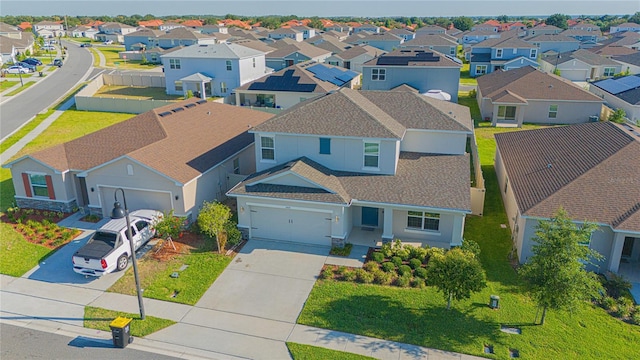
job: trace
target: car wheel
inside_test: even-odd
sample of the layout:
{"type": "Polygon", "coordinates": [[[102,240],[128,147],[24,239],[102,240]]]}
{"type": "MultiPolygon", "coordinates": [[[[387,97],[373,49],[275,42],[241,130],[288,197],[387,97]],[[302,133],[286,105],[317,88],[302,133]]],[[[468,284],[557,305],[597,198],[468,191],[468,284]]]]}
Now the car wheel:
{"type": "Polygon", "coordinates": [[[126,254],[124,254],[120,256],[117,261],[117,269],[118,271],[122,271],[127,268],[128,262],[128,258],[126,254]]]}

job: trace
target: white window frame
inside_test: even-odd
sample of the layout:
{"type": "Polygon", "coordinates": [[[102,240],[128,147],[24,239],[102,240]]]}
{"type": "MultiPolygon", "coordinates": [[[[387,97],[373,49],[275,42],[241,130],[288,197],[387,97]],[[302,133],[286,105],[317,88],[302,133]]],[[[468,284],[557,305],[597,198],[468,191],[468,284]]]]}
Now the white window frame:
{"type": "Polygon", "coordinates": [[[488,69],[488,65],[476,65],[475,70],[475,75],[482,75],[486,74],[488,69]],[[484,70],[479,70],[482,69],[484,70]]]}
{"type": "Polygon", "coordinates": [[[454,47],[450,47],[450,55],[455,56],[456,54],[456,48],[454,47]]]}
{"type": "Polygon", "coordinates": [[[226,82],[221,82],[220,85],[220,90],[222,94],[227,93],[228,89],[226,85],[226,82]]]}
{"type": "Polygon", "coordinates": [[[176,92],[182,92],[183,90],[183,82],[179,80],[178,80],[174,82],[174,87],[176,92]]]}
{"type": "Polygon", "coordinates": [[[536,48],[532,48],[531,50],[530,48],[530,58],[534,59],[537,58],[537,50],[536,48]]]}
{"type": "Polygon", "coordinates": [[[503,54],[503,49],[501,48],[497,48],[496,51],[496,58],[502,58],[503,54]]]}
{"type": "Polygon", "coordinates": [[[613,67],[605,67],[603,70],[603,76],[613,76],[615,73],[615,68],[613,67]]]}
{"type": "Polygon", "coordinates": [[[266,162],[275,162],[276,157],[275,156],[275,136],[271,135],[261,135],[260,138],[260,157],[261,161],[266,162]],[[272,152],[272,158],[265,158],[265,150],[271,150],[272,152]],[[271,146],[265,146],[264,141],[264,140],[268,139],[271,139],[271,146]]]}
{"type": "Polygon", "coordinates": [[[506,120],[510,121],[518,119],[517,118],[517,108],[516,106],[508,105],[502,105],[498,106],[498,111],[496,117],[499,120],[506,120]],[[513,118],[507,118],[506,116],[507,108],[513,108],[515,109],[514,113],[513,118]],[[500,112],[501,108],[504,109],[504,113],[501,117],[500,112]]]}
{"type": "Polygon", "coordinates": [[[380,161],[380,142],[378,141],[364,141],[363,144],[363,168],[366,169],[379,169],[380,161]],[[367,163],[367,157],[375,157],[376,159],[376,166],[368,166],[367,163]],[[367,145],[376,145],[377,149],[376,153],[371,153],[367,154],[367,145]]]}
{"type": "Polygon", "coordinates": [[[169,59],[170,69],[181,69],[181,66],[180,59],[169,59]]]}
{"type": "Polygon", "coordinates": [[[232,71],[232,61],[230,60],[226,60],[226,70],[228,71],[232,71]]]}
{"type": "Polygon", "coordinates": [[[240,161],[239,157],[234,159],[233,159],[232,163],[233,169],[233,173],[236,174],[240,174],[240,161]]]}
{"type": "Polygon", "coordinates": [[[371,80],[374,81],[386,81],[386,69],[384,68],[372,68],[371,76],[371,80]]]}
{"type": "Polygon", "coordinates": [[[43,198],[47,198],[47,200],[50,196],[49,191],[47,184],[46,177],[47,175],[43,173],[28,173],[29,181],[29,185],[31,189],[32,196],[34,197],[43,198]],[[44,182],[43,184],[38,183],[34,182],[34,177],[41,177],[44,182]],[[36,189],[40,190],[44,189],[45,193],[45,195],[37,194],[36,189]]]}
{"type": "Polygon", "coordinates": [[[549,107],[548,118],[552,119],[556,119],[557,118],[558,110],[558,105],[556,104],[551,104],[549,107]]]}
{"type": "Polygon", "coordinates": [[[441,216],[441,214],[433,212],[417,211],[411,211],[411,210],[407,212],[407,229],[415,231],[439,232],[439,223],[441,216]],[[410,218],[416,219],[420,218],[420,226],[413,226],[408,223],[410,218]]]}

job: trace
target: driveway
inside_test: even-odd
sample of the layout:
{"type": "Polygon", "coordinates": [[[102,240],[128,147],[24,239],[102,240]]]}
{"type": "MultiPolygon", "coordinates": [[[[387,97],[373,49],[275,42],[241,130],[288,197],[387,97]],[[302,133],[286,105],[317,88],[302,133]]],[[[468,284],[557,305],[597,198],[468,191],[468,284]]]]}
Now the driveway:
{"type": "Polygon", "coordinates": [[[270,241],[250,240],[195,306],[197,307],[291,323],[295,323],[330,251],[329,247],[270,241]]]}

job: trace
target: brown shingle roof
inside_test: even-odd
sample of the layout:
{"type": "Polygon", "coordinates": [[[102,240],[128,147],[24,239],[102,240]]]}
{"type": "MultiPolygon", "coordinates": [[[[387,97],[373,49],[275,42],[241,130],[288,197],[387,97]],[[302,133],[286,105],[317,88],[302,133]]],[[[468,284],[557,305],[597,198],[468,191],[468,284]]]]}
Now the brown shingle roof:
{"type": "Polygon", "coordinates": [[[128,156],[181,183],[186,183],[218,163],[252,143],[254,137],[246,131],[249,127],[261,124],[274,115],[258,111],[212,102],[196,104],[197,98],[158,108],[144,113],[125,121],[61,145],[32,154],[32,157],[49,165],[58,170],[88,170],[122,156],[128,156]],[[163,116],[159,115],[167,112],[171,114],[163,116]],[[183,110],[173,112],[174,108],[183,110]]]}
{"type": "Polygon", "coordinates": [[[602,99],[591,93],[557,76],[540,71],[531,66],[527,66],[507,71],[500,70],[482,76],[478,78],[478,87],[481,93],[484,98],[491,98],[493,102],[498,98],[504,96],[507,90],[523,99],[529,100],[536,99],[570,100],[577,101],[602,101],[602,99]]]}
{"type": "Polygon", "coordinates": [[[304,42],[299,43],[286,45],[268,54],[266,54],[266,58],[282,58],[287,56],[293,53],[298,52],[310,58],[313,58],[331,53],[332,52],[312,45],[304,42]]]}
{"type": "Polygon", "coordinates": [[[619,126],[609,122],[582,124],[544,129],[496,134],[495,139],[519,208],[525,215],[549,218],[561,206],[575,219],[592,221],[609,224],[615,228],[636,231],[640,231],[640,151],[640,137],[636,138],[619,126]]]}

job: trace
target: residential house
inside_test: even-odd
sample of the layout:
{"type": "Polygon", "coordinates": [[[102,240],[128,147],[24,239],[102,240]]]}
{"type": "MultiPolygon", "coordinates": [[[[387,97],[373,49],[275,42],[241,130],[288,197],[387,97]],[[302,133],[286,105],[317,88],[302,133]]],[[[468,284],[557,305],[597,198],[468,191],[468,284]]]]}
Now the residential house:
{"type": "Polygon", "coordinates": [[[235,104],[239,106],[250,106],[271,108],[288,109],[299,103],[308,99],[324,95],[344,87],[352,88],[360,84],[360,74],[356,72],[342,69],[334,66],[312,62],[308,62],[291,66],[248,83],[235,89],[235,104]]]}
{"type": "Polygon", "coordinates": [[[457,42],[453,39],[443,35],[422,35],[412,40],[404,42],[400,46],[401,49],[423,49],[434,50],[440,53],[449,55],[456,56],[457,46],[458,46],[457,42]]]}
{"type": "MultiPolygon", "coordinates": [[[[317,34],[316,36],[320,35],[321,36],[327,36],[334,37],[341,41],[344,41],[349,35],[349,33],[345,32],[339,32],[332,30],[328,30],[330,31],[326,31],[323,33],[317,34]]],[[[314,38],[309,38],[312,39],[314,38]]]]}
{"type": "Polygon", "coordinates": [[[80,37],[84,38],[95,39],[96,34],[99,32],[97,29],[84,25],[79,25],[67,31],[67,36],[75,38],[79,38],[80,37]]]}
{"type": "Polygon", "coordinates": [[[344,88],[336,92],[304,102],[253,128],[256,142],[256,173],[244,180],[226,194],[237,199],[238,227],[246,237],[301,242],[308,244],[329,246],[346,242],[371,246],[395,239],[446,248],[462,244],[465,215],[471,214],[469,156],[466,152],[467,139],[473,138],[473,126],[468,108],[451,103],[431,99],[416,93],[398,92],[357,91],[344,88]]]}
{"type": "Polygon", "coordinates": [[[525,263],[533,255],[534,237],[540,221],[549,220],[561,207],[578,226],[586,221],[595,223],[598,227],[591,235],[588,243],[581,244],[599,252],[604,257],[593,266],[588,265],[590,270],[604,273],[608,271],[624,274],[640,261],[640,208],[637,203],[640,198],[640,188],[637,184],[640,172],[640,130],[636,127],[604,122],[495,134],[496,144],[495,166],[499,187],[504,203],[518,262],[525,263]]]}
{"type": "Polygon", "coordinates": [[[154,42],[156,46],[166,49],[172,48],[178,46],[189,46],[199,44],[215,44],[218,42],[215,36],[200,33],[190,29],[182,27],[178,28],[175,28],[167,32],[156,37],[154,42]]]}
{"type": "Polygon", "coordinates": [[[330,51],[308,44],[304,42],[299,42],[301,43],[289,44],[284,46],[270,53],[266,54],[266,66],[277,71],[295,64],[308,61],[323,62],[331,55],[330,51]]]}
{"type": "Polygon", "coordinates": [[[388,32],[380,33],[367,34],[363,37],[359,39],[354,42],[348,42],[349,44],[356,45],[365,44],[379,49],[384,51],[389,52],[398,48],[404,42],[403,38],[399,37],[388,32]]]}
{"type": "Polygon", "coordinates": [[[159,30],[166,32],[175,29],[180,28],[184,28],[185,26],[179,23],[175,22],[167,22],[160,25],[159,26],[159,30]]]}
{"type": "Polygon", "coordinates": [[[612,56],[611,59],[616,62],[622,64],[621,72],[625,73],[627,71],[631,74],[640,74],[640,52],[635,52],[637,53],[626,55],[622,55],[612,56]]]}
{"type": "Polygon", "coordinates": [[[452,26],[450,28],[446,30],[445,34],[451,36],[451,37],[455,37],[462,33],[462,31],[452,26]]]}
{"type": "Polygon", "coordinates": [[[640,33],[640,25],[635,23],[627,22],[623,23],[616,26],[611,26],[610,29],[609,33],[612,34],[623,32],[633,32],[640,33]]]}
{"type": "Polygon", "coordinates": [[[239,174],[249,174],[255,171],[253,136],[246,131],[251,127],[259,125],[272,116],[271,114],[198,99],[189,99],[181,102],[157,108],[101,130],[50,148],[24,156],[5,165],[11,169],[16,203],[21,207],[71,212],[75,208],[83,208],[93,215],[110,216],[115,192],[119,187],[125,190],[128,210],[148,208],[166,211],[174,210],[175,215],[196,219],[200,207],[204,201],[223,200],[225,192],[242,178],[239,174]]]}
{"type": "Polygon", "coordinates": [[[516,22],[501,23],[500,26],[499,31],[501,32],[515,30],[525,31],[527,30],[527,26],[521,22],[516,21],[516,22]]]}
{"type": "Polygon", "coordinates": [[[540,35],[555,35],[559,34],[564,30],[553,25],[549,25],[542,23],[526,30],[526,36],[529,37],[540,35]]]}
{"type": "Polygon", "coordinates": [[[616,33],[608,39],[598,42],[602,45],[623,46],[635,50],[640,50],[640,33],[636,32],[624,32],[620,33],[616,33]]]}
{"type": "Polygon", "coordinates": [[[143,53],[140,57],[144,56],[144,58],[147,62],[157,64],[162,64],[161,57],[168,54],[181,49],[185,47],[182,46],[178,46],[168,49],[163,49],[159,47],[145,48],[143,53]]]}
{"type": "Polygon", "coordinates": [[[292,28],[279,28],[272,31],[268,34],[268,39],[278,40],[282,39],[287,38],[294,40],[297,42],[301,42],[304,40],[304,36],[303,32],[296,30],[292,28]]]}
{"type": "Polygon", "coordinates": [[[580,48],[580,42],[574,38],[558,34],[541,34],[521,39],[538,47],[540,53],[545,53],[549,51],[557,53],[569,52],[577,50],[580,48]]]}
{"type": "Polygon", "coordinates": [[[514,37],[510,38],[505,38],[489,39],[471,47],[470,56],[470,75],[474,77],[490,73],[500,69],[509,70],[522,67],[532,66],[537,67],[538,47],[535,45],[514,37]]]}
{"type": "Polygon", "coordinates": [[[421,93],[436,89],[441,90],[451,95],[453,103],[457,101],[461,63],[459,59],[433,51],[413,49],[399,49],[392,52],[382,55],[363,64],[363,71],[362,90],[389,90],[403,84],[406,84],[416,89],[421,93]]]}
{"type": "Polygon", "coordinates": [[[199,32],[202,30],[204,25],[202,20],[194,19],[189,19],[184,21],[180,24],[187,28],[198,31],[199,32]]]}
{"type": "Polygon", "coordinates": [[[582,81],[595,80],[604,77],[609,77],[621,71],[622,65],[612,60],[584,49],[580,49],[572,52],[548,55],[541,58],[540,65],[543,70],[549,72],[554,72],[556,69],[560,71],[560,76],[571,81],[582,81]]]}
{"type": "Polygon", "coordinates": [[[18,27],[6,24],[7,23],[0,22],[0,36],[4,36],[5,38],[22,39],[23,35],[23,31],[18,28],[18,27]]]}
{"type": "Polygon", "coordinates": [[[59,37],[64,35],[64,29],[63,24],[59,22],[47,21],[40,21],[40,22],[33,24],[33,31],[38,37],[47,38],[59,37]]]}
{"type": "Polygon", "coordinates": [[[340,23],[332,23],[332,24],[325,26],[324,29],[326,32],[333,31],[340,33],[344,33],[348,34],[351,32],[352,28],[348,25],[340,23]]]}
{"type": "Polygon", "coordinates": [[[96,34],[96,40],[101,41],[105,41],[110,40],[116,43],[124,43],[124,35],[126,35],[137,31],[137,28],[129,25],[115,22],[108,22],[98,26],[100,32],[96,34]]]}
{"type": "Polygon", "coordinates": [[[481,30],[477,30],[479,31],[474,31],[463,33],[461,37],[459,38],[459,42],[466,48],[482,42],[488,39],[498,39],[502,36],[497,32],[481,30]]]}
{"type": "Polygon", "coordinates": [[[499,32],[501,27],[501,23],[495,20],[489,20],[485,22],[481,24],[475,24],[471,29],[471,31],[496,32],[499,32]]]}
{"type": "Polygon", "coordinates": [[[594,30],[571,29],[567,29],[560,34],[574,38],[580,42],[580,46],[583,50],[597,45],[598,41],[602,39],[602,35],[600,29],[594,30]]]}
{"type": "Polygon", "coordinates": [[[416,34],[415,32],[409,31],[405,29],[401,29],[395,28],[390,30],[386,33],[389,33],[399,37],[403,39],[404,43],[415,38],[416,34]]]}
{"type": "Polygon", "coordinates": [[[15,63],[19,55],[27,53],[33,53],[35,41],[33,33],[29,32],[24,32],[13,26],[0,22],[0,65],[7,63],[15,63]]]}
{"type": "Polygon", "coordinates": [[[374,34],[375,33],[380,33],[382,29],[378,26],[373,24],[361,24],[363,25],[353,27],[352,32],[355,34],[362,32],[366,32],[374,34]]]}
{"type": "Polygon", "coordinates": [[[566,80],[554,75],[546,73],[529,66],[506,71],[501,70],[479,77],[477,91],[477,100],[482,118],[486,121],[491,121],[493,126],[521,127],[523,123],[554,124],[574,124],[597,120],[601,113],[603,101],[598,97],[566,80]]]}
{"type": "Polygon", "coordinates": [[[145,21],[145,20],[138,21],[138,25],[141,27],[157,29],[159,29],[160,26],[164,24],[164,21],[160,19],[151,19],[153,20],[149,20],[145,21]]]}
{"type": "Polygon", "coordinates": [[[331,52],[333,54],[339,53],[353,46],[343,42],[337,38],[331,35],[326,34],[321,34],[305,40],[305,42],[315,46],[331,52]]]}
{"type": "Polygon", "coordinates": [[[261,41],[257,40],[253,40],[241,38],[236,40],[231,41],[231,43],[233,43],[247,47],[264,53],[267,54],[271,52],[276,50],[276,48],[270,46],[261,41]]]}
{"type": "MultiPolygon", "coordinates": [[[[588,48],[587,50],[596,54],[609,58],[616,55],[628,55],[636,53],[638,51],[628,47],[615,44],[608,44],[606,45],[599,45],[592,47],[588,48]]],[[[640,45],[640,42],[635,44],[640,45]]]]}
{"type": "Polygon", "coordinates": [[[138,51],[144,49],[148,49],[158,47],[158,37],[166,33],[165,31],[148,28],[144,27],[136,31],[123,36],[123,41],[126,51],[138,51]]]}
{"type": "Polygon", "coordinates": [[[261,77],[268,73],[265,64],[265,57],[264,53],[247,47],[232,43],[223,43],[219,44],[204,44],[188,46],[161,56],[161,60],[163,64],[166,82],[166,93],[172,95],[185,95],[190,90],[204,98],[210,96],[218,96],[222,97],[229,96],[235,88],[261,77]]]}
{"type": "Polygon", "coordinates": [[[386,52],[368,45],[362,45],[358,46],[355,46],[341,52],[333,55],[325,59],[325,63],[342,67],[346,69],[351,69],[362,74],[363,70],[363,64],[379,56],[386,54],[386,52]]]}
{"type": "Polygon", "coordinates": [[[201,30],[199,31],[203,34],[228,34],[228,27],[218,24],[205,24],[207,25],[203,25],[201,30]]]}
{"type": "Polygon", "coordinates": [[[415,37],[419,37],[425,35],[439,35],[444,34],[446,33],[446,29],[437,25],[425,25],[425,26],[418,28],[415,32],[415,37]]]}
{"type": "Polygon", "coordinates": [[[625,111],[626,117],[634,123],[640,122],[640,75],[632,75],[621,77],[607,79],[590,83],[589,90],[596,95],[602,97],[605,102],[611,107],[617,109],[621,109],[625,111]]]}
{"type": "Polygon", "coordinates": [[[316,34],[316,29],[306,26],[301,26],[293,26],[290,28],[299,32],[302,32],[303,36],[303,40],[306,40],[312,38],[317,35],[316,34]]]}

